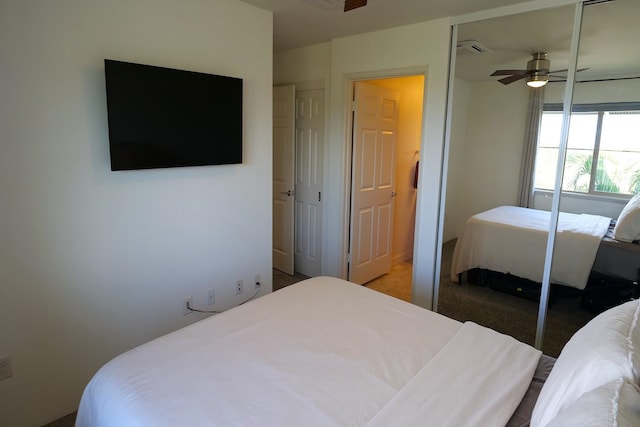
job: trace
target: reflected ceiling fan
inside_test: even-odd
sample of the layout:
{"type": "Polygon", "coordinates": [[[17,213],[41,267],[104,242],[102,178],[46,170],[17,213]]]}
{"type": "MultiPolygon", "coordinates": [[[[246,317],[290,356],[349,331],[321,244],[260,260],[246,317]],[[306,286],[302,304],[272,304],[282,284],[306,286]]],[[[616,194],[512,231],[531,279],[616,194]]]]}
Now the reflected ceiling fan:
{"type": "MultiPolygon", "coordinates": [[[[522,70],[496,70],[490,76],[508,76],[497,81],[506,85],[525,78],[528,86],[536,88],[544,86],[548,82],[550,77],[554,77],[565,78],[562,76],[553,75],[557,73],[567,72],[567,69],[561,70],[549,71],[550,65],[550,61],[547,57],[547,52],[536,52],[532,54],[532,59],[528,61],[526,69],[522,70]]],[[[587,68],[577,70],[578,72],[586,70],[587,68]]]]}

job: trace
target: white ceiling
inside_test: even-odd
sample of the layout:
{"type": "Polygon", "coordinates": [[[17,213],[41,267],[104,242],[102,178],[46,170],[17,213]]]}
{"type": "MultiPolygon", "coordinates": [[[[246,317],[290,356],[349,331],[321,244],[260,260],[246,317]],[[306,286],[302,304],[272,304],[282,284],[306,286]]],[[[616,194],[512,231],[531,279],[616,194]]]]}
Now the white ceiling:
{"type": "MultiPolygon", "coordinates": [[[[524,0],[368,0],[368,5],[348,12],[343,12],[341,7],[337,9],[324,9],[310,4],[305,0],[242,0],[247,3],[272,11],[274,16],[274,51],[280,51],[310,45],[349,35],[357,34],[450,16],[455,16],[525,2],[524,0]]],[[[495,69],[524,69],[533,51],[544,51],[548,53],[552,70],[563,69],[568,67],[572,24],[574,13],[574,6],[565,6],[460,25],[457,40],[474,39],[491,49],[492,53],[469,57],[457,56],[456,76],[471,81],[497,79],[489,76],[495,69]]],[[[581,79],[623,75],[640,75],[640,50],[635,44],[640,38],[640,26],[637,22],[640,15],[640,0],[617,0],[585,7],[584,12],[580,53],[578,68],[590,68],[579,74],[581,79]]],[[[323,2],[342,1],[338,0],[319,0],[323,2]]]]}
{"type": "MultiPolygon", "coordinates": [[[[566,69],[568,65],[575,6],[564,6],[460,25],[458,33],[458,40],[475,39],[493,52],[474,56],[457,56],[456,76],[471,81],[496,79],[500,77],[488,77],[495,69],[523,69],[534,51],[546,51],[551,62],[551,70],[566,69]]],[[[635,44],[640,38],[640,26],[637,21],[640,16],[640,0],[617,0],[609,3],[593,4],[584,8],[579,53],[578,68],[589,68],[577,75],[579,80],[633,76],[640,76],[640,50],[635,44]]]]}
{"type": "Polygon", "coordinates": [[[342,8],[330,10],[311,5],[304,0],[242,0],[245,2],[274,12],[274,51],[281,51],[328,41],[334,38],[357,34],[425,21],[449,16],[453,16],[525,2],[525,0],[369,0],[366,6],[343,13],[342,8]]]}

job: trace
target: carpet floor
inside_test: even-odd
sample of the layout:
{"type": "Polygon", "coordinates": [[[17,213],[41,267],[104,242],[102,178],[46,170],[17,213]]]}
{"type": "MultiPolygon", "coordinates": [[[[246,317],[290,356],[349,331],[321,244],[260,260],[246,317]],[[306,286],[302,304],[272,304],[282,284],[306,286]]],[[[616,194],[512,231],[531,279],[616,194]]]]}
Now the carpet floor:
{"type": "Polygon", "coordinates": [[[45,425],[42,427],[74,427],[76,418],[77,412],[74,412],[45,425]]]}
{"type": "MultiPolygon", "coordinates": [[[[470,284],[464,278],[461,284],[452,283],[450,279],[450,269],[455,240],[443,245],[443,251],[438,308],[438,312],[460,321],[471,321],[512,336],[521,341],[533,345],[535,341],[535,337],[539,303],[481,286],[470,284]]],[[[580,308],[580,297],[566,297],[556,299],[548,308],[542,349],[544,353],[556,358],[569,338],[592,318],[592,314],[580,308]]]]}

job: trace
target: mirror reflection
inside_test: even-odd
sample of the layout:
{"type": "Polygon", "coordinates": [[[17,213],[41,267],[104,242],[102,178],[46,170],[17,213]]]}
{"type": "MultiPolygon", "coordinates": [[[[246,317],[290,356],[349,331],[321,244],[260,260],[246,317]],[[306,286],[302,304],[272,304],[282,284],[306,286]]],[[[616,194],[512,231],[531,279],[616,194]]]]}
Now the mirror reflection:
{"type": "MultiPolygon", "coordinates": [[[[640,4],[633,0],[584,4],[576,78],[573,93],[568,144],[563,174],[560,210],[564,224],[559,222],[553,259],[553,271],[565,269],[580,281],[572,288],[552,284],[551,304],[547,321],[544,347],[549,347],[551,336],[571,336],[579,326],[579,322],[565,322],[563,317],[550,315],[555,312],[566,313],[568,304],[581,308],[573,316],[585,323],[599,313],[637,296],[640,262],[640,245],[631,242],[640,238],[640,227],[620,216],[628,204],[632,217],[635,204],[632,199],[640,190],[640,139],[636,131],[640,126],[640,55],[630,42],[640,35],[635,20],[640,12],[640,4]],[[568,244],[568,236],[577,236],[575,242],[568,244]]],[[[540,137],[535,172],[535,205],[547,209],[550,191],[547,178],[555,173],[558,146],[540,137]]],[[[562,100],[559,87],[550,82],[545,93],[541,130],[547,134],[557,133],[558,105],[562,100]]]]}
{"type": "MultiPolygon", "coordinates": [[[[437,311],[460,320],[472,320],[534,345],[552,196],[555,180],[575,6],[571,5],[459,25],[454,88],[447,185],[442,272],[437,311]]],[[[611,234],[610,219],[617,219],[623,207],[638,189],[634,180],[639,173],[635,157],[640,145],[633,132],[636,114],[629,103],[640,101],[637,90],[640,60],[631,43],[639,35],[630,18],[640,13],[639,5],[633,0],[618,1],[585,6],[569,140],[560,210],[569,215],[590,215],[593,225],[611,234]],[[597,103],[601,111],[590,110],[597,103]]],[[[599,255],[608,237],[596,236],[590,250],[581,240],[564,239],[569,232],[557,240],[543,352],[556,357],[569,337],[602,309],[589,305],[592,297],[601,305],[609,305],[586,285],[600,280],[593,271],[595,252],[597,272],[625,271],[629,291],[633,293],[640,263],[631,256],[614,266],[599,255]]],[[[559,229],[575,227],[562,215],[559,229]]],[[[612,305],[630,296],[626,292],[612,298],[612,305]]]]}
{"type": "Polygon", "coordinates": [[[542,71],[567,69],[574,8],[569,6],[464,24],[458,27],[458,52],[456,59],[445,220],[442,272],[449,271],[450,275],[444,275],[440,285],[438,311],[459,320],[470,320],[507,334],[533,345],[535,340],[538,304],[548,230],[548,213],[530,210],[533,199],[529,190],[523,190],[523,152],[527,144],[535,148],[539,118],[545,87],[530,87],[546,77],[542,71]]]}

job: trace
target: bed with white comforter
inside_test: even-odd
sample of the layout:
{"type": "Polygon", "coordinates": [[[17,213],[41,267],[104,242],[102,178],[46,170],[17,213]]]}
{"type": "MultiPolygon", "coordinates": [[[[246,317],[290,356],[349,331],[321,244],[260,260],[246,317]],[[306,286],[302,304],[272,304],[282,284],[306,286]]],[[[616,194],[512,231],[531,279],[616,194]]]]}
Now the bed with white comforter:
{"type": "Polygon", "coordinates": [[[640,334],[638,301],[631,301],[599,315],[574,335],[564,348],[543,385],[532,393],[540,352],[512,338],[471,323],[462,323],[344,280],[320,276],[301,282],[154,340],[133,349],[106,363],[89,382],[82,396],[76,422],[78,427],[185,426],[525,426],[537,427],[640,426],[640,334]]]}
{"type": "Polygon", "coordinates": [[[326,426],[453,425],[458,426],[505,425],[527,390],[541,353],[526,344],[473,323],[461,323],[405,302],[336,278],[320,277],[293,285],[140,346],[114,359],[102,367],[87,386],[80,405],[77,426],[208,426],[213,425],[326,426]]]}
{"type": "MultiPolygon", "coordinates": [[[[459,273],[475,268],[480,268],[509,274],[541,283],[543,272],[551,212],[511,206],[502,206],[475,215],[468,219],[454,249],[451,273],[452,281],[457,282],[459,273]]],[[[612,218],[595,215],[564,213],[560,212],[551,275],[551,282],[584,290],[600,244],[608,229],[612,218]]]]}

